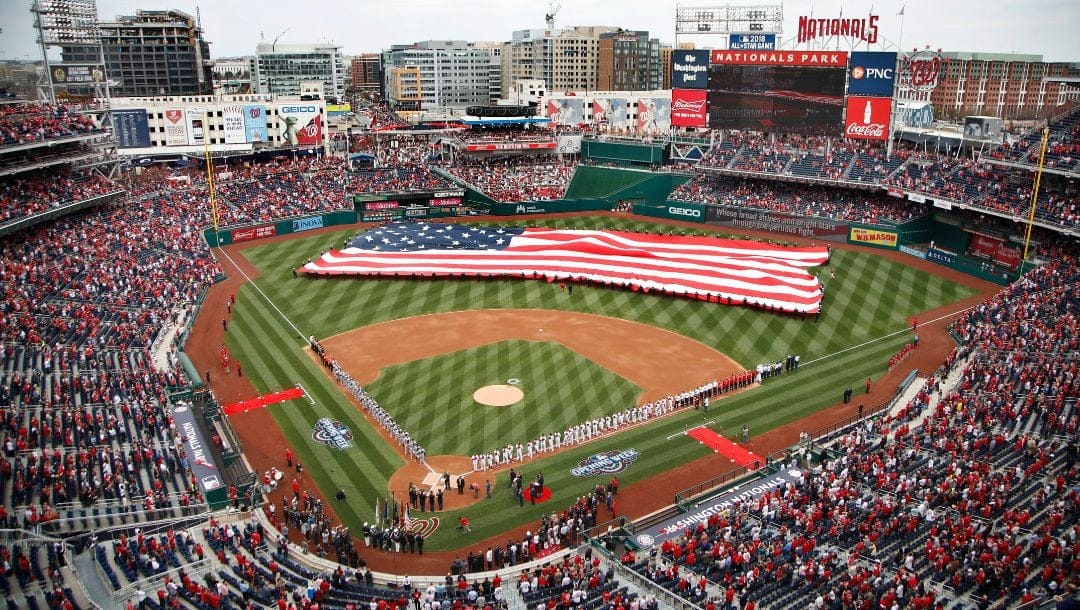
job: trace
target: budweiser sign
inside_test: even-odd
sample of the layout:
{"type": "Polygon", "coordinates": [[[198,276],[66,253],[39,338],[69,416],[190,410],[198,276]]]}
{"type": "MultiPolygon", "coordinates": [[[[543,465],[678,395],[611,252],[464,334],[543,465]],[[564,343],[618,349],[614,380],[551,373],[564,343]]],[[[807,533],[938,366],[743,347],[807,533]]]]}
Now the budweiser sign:
{"type": "Polygon", "coordinates": [[[931,92],[937,87],[945,60],[940,51],[923,50],[915,52],[905,58],[903,70],[906,74],[909,87],[914,91],[921,92],[931,92]]]}
{"type": "Polygon", "coordinates": [[[878,41],[878,24],[879,16],[874,15],[863,18],[816,18],[805,16],[800,16],[798,21],[797,42],[801,44],[811,41],[817,38],[832,37],[852,38],[858,41],[873,44],[878,41]]]}
{"type": "Polygon", "coordinates": [[[671,125],[677,127],[688,127],[701,128],[707,126],[708,113],[707,106],[707,91],[703,89],[673,89],[671,103],[671,125]]]}
{"type": "Polygon", "coordinates": [[[849,97],[845,117],[845,136],[850,139],[858,139],[883,141],[888,140],[891,108],[891,98],[883,97],[849,97]]]}

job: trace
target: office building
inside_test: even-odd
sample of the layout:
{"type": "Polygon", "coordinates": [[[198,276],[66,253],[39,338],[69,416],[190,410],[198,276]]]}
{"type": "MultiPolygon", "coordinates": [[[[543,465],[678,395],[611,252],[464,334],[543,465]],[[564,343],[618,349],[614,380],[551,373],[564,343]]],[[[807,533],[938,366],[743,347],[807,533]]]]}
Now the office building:
{"type": "Polygon", "coordinates": [[[460,115],[466,106],[491,104],[493,91],[497,95],[502,83],[492,81],[498,77],[500,56],[496,56],[490,47],[477,48],[474,44],[466,41],[430,40],[408,45],[396,45],[384,54],[386,86],[386,99],[397,109],[442,111],[460,115]]]}
{"type": "Polygon", "coordinates": [[[350,71],[353,91],[372,98],[382,98],[383,92],[382,64],[379,53],[366,53],[353,58],[350,63],[350,71]]]}
{"type": "MultiPolygon", "coordinates": [[[[180,10],[138,10],[134,16],[119,16],[113,21],[99,22],[99,27],[111,94],[116,96],[195,95],[211,94],[213,88],[212,65],[209,42],[203,38],[203,31],[196,19],[180,10]]],[[[61,47],[63,62],[75,64],[98,64],[100,60],[97,46],[72,45],[61,47]]]]}
{"type": "Polygon", "coordinates": [[[292,44],[261,42],[256,45],[254,80],[256,92],[268,94],[293,96],[301,94],[301,83],[315,81],[322,82],[326,97],[335,100],[343,99],[345,92],[346,69],[340,46],[331,44],[292,44]]]}
{"type": "Polygon", "coordinates": [[[607,26],[578,26],[556,30],[532,29],[513,32],[510,48],[509,75],[510,82],[526,79],[544,80],[550,91],[586,90],[598,88],[598,62],[600,34],[614,32],[619,28],[607,26]]]}
{"type": "Polygon", "coordinates": [[[639,91],[660,89],[663,83],[661,66],[660,43],[657,38],[650,38],[648,31],[630,31],[621,29],[617,31],[600,33],[598,43],[597,78],[597,88],[609,91],[639,91]]]}
{"type": "Polygon", "coordinates": [[[250,56],[231,58],[219,58],[215,60],[212,70],[214,90],[214,94],[248,94],[253,92],[252,78],[254,62],[254,58],[250,56]]]}

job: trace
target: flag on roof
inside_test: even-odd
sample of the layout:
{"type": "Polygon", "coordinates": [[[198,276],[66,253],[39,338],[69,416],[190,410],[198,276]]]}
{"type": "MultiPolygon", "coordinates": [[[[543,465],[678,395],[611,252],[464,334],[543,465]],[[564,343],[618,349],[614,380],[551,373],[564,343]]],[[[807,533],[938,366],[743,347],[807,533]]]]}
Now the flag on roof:
{"type": "Polygon", "coordinates": [[[526,228],[472,227],[451,224],[394,223],[370,230],[351,240],[343,250],[331,250],[302,268],[308,274],[434,278],[450,276],[485,277],[511,277],[557,281],[597,282],[643,292],[656,291],[699,299],[809,313],[819,312],[822,295],[820,283],[806,268],[826,263],[829,253],[825,246],[790,247],[753,241],[689,236],[643,234],[617,231],[526,228]]]}

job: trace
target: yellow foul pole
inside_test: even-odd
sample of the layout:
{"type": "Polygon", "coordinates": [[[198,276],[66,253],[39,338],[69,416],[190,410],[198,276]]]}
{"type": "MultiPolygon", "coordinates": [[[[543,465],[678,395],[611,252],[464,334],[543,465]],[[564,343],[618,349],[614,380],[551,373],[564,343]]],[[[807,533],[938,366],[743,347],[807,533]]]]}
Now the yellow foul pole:
{"type": "Polygon", "coordinates": [[[1027,262],[1031,235],[1037,204],[1046,153],[1048,146],[1048,140],[1050,131],[1047,127],[1043,129],[1038,162],[1034,179],[1031,198],[1031,203],[1029,211],[1024,243],[1023,256],[1019,272],[1020,277],[1024,272],[1024,268],[1027,262]]]}
{"type": "Polygon", "coordinates": [[[212,222],[215,238],[215,245],[220,245],[219,228],[219,219],[216,198],[213,167],[206,132],[209,131],[208,118],[205,112],[203,116],[204,132],[203,138],[204,148],[204,157],[206,165],[209,199],[211,208],[212,222]]]}

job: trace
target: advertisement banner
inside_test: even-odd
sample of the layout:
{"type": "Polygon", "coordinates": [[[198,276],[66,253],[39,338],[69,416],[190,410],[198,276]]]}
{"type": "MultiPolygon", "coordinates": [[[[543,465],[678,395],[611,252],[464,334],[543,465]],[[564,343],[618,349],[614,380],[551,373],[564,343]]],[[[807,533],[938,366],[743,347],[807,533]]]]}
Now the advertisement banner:
{"type": "Polygon", "coordinates": [[[165,143],[167,146],[188,145],[188,140],[187,129],[183,110],[179,109],[168,109],[163,112],[164,118],[164,127],[165,143]]]}
{"type": "Polygon", "coordinates": [[[593,122],[602,125],[606,125],[607,130],[612,131],[625,131],[629,126],[627,102],[626,98],[596,98],[593,102],[593,122]]]}
{"type": "Polygon", "coordinates": [[[638,103],[637,132],[641,134],[660,134],[669,131],[671,124],[671,100],[669,96],[664,98],[639,98],[638,103]]]}
{"type": "Polygon", "coordinates": [[[584,99],[580,98],[565,98],[557,100],[549,100],[546,107],[548,117],[554,125],[565,125],[576,126],[584,123],[584,99]]]}
{"type": "Polygon", "coordinates": [[[222,107],[222,119],[224,135],[224,140],[226,144],[241,144],[246,143],[245,118],[243,106],[237,105],[230,105],[222,107]]]}
{"type": "Polygon", "coordinates": [[[197,481],[199,486],[204,493],[223,487],[224,483],[214,462],[211,446],[206,443],[196,422],[194,408],[188,402],[179,402],[172,410],[173,420],[183,442],[185,454],[187,455],[193,478],[197,481]]]}
{"type": "Polygon", "coordinates": [[[192,107],[185,110],[185,119],[187,134],[187,145],[203,145],[205,134],[205,129],[206,111],[205,107],[192,107]]]}
{"type": "Polygon", "coordinates": [[[269,237],[276,235],[276,226],[271,224],[254,227],[250,227],[239,229],[231,230],[231,240],[233,243],[269,237]]]}
{"type": "Polygon", "coordinates": [[[851,52],[848,73],[848,95],[893,97],[897,57],[896,52],[851,52]]]}
{"type": "Polygon", "coordinates": [[[938,262],[948,265],[955,263],[956,259],[953,253],[933,248],[931,248],[927,251],[926,256],[927,260],[938,262]]]}
{"type": "Polygon", "coordinates": [[[853,226],[850,227],[848,241],[849,243],[874,246],[892,249],[897,249],[899,237],[898,233],[894,231],[887,231],[871,226],[853,226]]]}
{"type": "Polygon", "coordinates": [[[753,52],[722,50],[712,50],[711,64],[764,65],[810,66],[846,68],[848,57],[847,51],[775,51],[753,52]]]}
{"type": "Polygon", "coordinates": [[[550,141],[548,142],[506,142],[487,144],[466,144],[466,150],[471,152],[480,151],[509,151],[554,149],[558,146],[556,141],[550,141]]]}
{"type": "Polygon", "coordinates": [[[676,50],[672,52],[671,82],[672,88],[691,89],[706,89],[708,85],[708,69],[710,61],[710,50],[700,49],[702,50],[676,50]]]}
{"type": "Polygon", "coordinates": [[[980,234],[973,234],[970,246],[971,254],[984,258],[993,260],[1014,269],[1019,265],[1022,255],[1020,249],[1007,244],[1004,240],[997,239],[980,234]]]}
{"type": "Polygon", "coordinates": [[[899,248],[900,251],[904,253],[924,260],[927,258],[927,254],[919,249],[913,248],[909,246],[901,245],[899,248]]]}
{"type": "Polygon", "coordinates": [[[302,103],[287,104],[278,106],[278,113],[284,125],[281,135],[284,146],[305,146],[322,145],[322,117],[316,104],[302,103]]]}
{"type": "Polygon", "coordinates": [[[729,34],[729,39],[728,50],[735,50],[750,51],[773,50],[776,48],[776,33],[737,34],[729,34]]]}
{"type": "Polygon", "coordinates": [[[671,126],[701,128],[707,127],[708,120],[707,91],[702,89],[672,89],[671,98],[671,126]]]}
{"type": "Polygon", "coordinates": [[[692,512],[682,513],[647,528],[639,529],[635,534],[634,542],[640,547],[647,548],[681,536],[686,529],[695,527],[700,523],[706,523],[711,516],[735,510],[737,506],[753,506],[755,499],[766,493],[785,489],[790,484],[800,483],[804,478],[799,470],[783,470],[764,478],[754,480],[731,488],[719,495],[701,501],[693,506],[692,512]]]}
{"type": "Polygon", "coordinates": [[[343,114],[348,113],[352,111],[351,105],[347,103],[345,104],[328,104],[326,107],[326,111],[328,116],[337,116],[343,114]]]}
{"type": "Polygon", "coordinates": [[[121,110],[113,110],[112,115],[118,148],[147,148],[152,146],[150,135],[147,115],[145,109],[125,109],[121,110]]]}
{"type": "Polygon", "coordinates": [[[806,217],[752,209],[709,206],[707,210],[707,221],[725,226],[738,227],[745,229],[787,233],[807,237],[845,236],[848,232],[849,224],[822,218],[806,217]]]}
{"type": "Polygon", "coordinates": [[[404,208],[397,208],[395,209],[371,210],[362,210],[360,222],[375,222],[398,221],[402,219],[404,215],[404,208]]]}
{"type": "Polygon", "coordinates": [[[867,140],[888,141],[892,98],[878,97],[848,97],[845,121],[845,138],[867,140]]]}
{"type": "Polygon", "coordinates": [[[706,207],[702,204],[683,202],[669,202],[663,205],[654,205],[634,204],[632,210],[634,214],[667,219],[703,223],[706,219],[706,207]]]}
{"type": "Polygon", "coordinates": [[[245,141],[249,143],[260,142],[267,142],[269,138],[267,123],[266,110],[264,106],[260,105],[245,105],[243,108],[245,136],[245,141]]]}
{"type": "Polygon", "coordinates": [[[324,224],[322,215],[313,217],[297,219],[292,221],[292,230],[294,233],[321,228],[323,228],[324,224]]]}
{"type": "Polygon", "coordinates": [[[61,85],[73,85],[103,83],[104,79],[104,71],[101,64],[53,64],[52,69],[52,80],[54,84],[61,85]]]}

